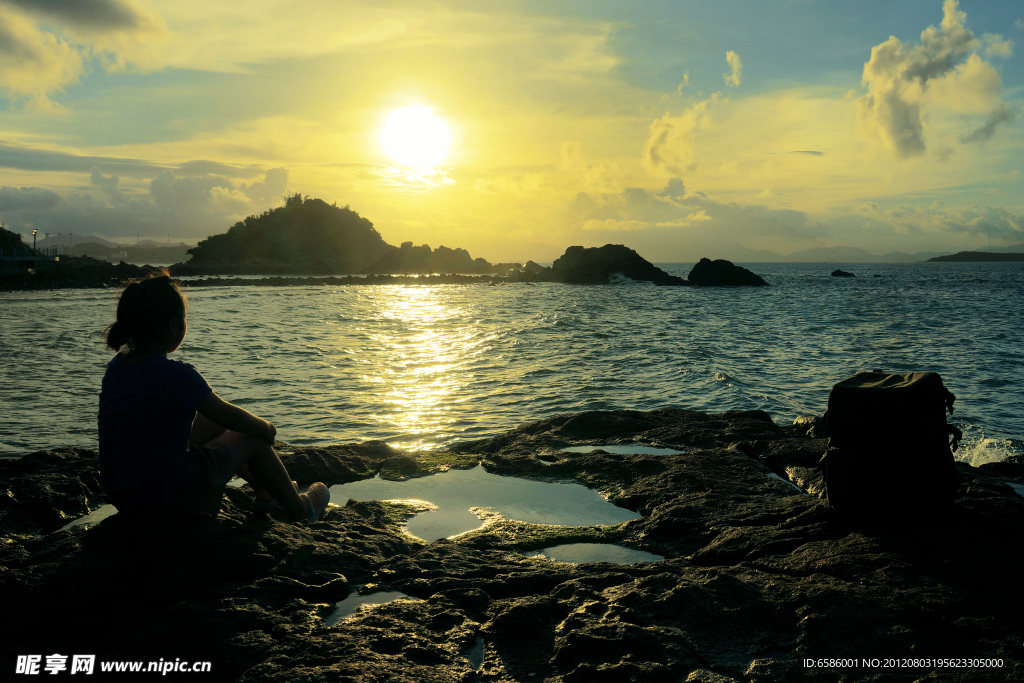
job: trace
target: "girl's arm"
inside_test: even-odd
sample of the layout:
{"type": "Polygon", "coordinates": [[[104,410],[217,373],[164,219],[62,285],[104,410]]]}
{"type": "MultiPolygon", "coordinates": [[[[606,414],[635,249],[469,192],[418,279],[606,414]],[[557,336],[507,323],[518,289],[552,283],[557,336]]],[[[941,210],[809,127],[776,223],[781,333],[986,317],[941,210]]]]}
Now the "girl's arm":
{"type": "Polygon", "coordinates": [[[200,403],[197,411],[218,425],[228,430],[255,436],[272,445],[276,437],[276,429],[273,424],[241,408],[223,400],[214,391],[205,400],[200,403]]]}

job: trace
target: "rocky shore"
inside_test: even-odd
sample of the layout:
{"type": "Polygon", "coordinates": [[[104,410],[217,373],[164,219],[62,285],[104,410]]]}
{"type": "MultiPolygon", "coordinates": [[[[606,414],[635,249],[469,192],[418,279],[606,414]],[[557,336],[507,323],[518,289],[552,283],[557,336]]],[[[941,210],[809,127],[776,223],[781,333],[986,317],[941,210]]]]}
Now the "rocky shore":
{"type": "MultiPolygon", "coordinates": [[[[277,444],[293,478],[336,484],[374,476],[399,479],[481,464],[492,473],[537,479],[582,482],[643,517],[613,527],[556,527],[490,518],[482,529],[428,545],[403,532],[402,522],[417,510],[412,503],[337,501],[316,524],[290,524],[252,511],[246,489],[229,489],[219,517],[137,525],[115,515],[94,526],[59,530],[66,522],[103,503],[92,451],[68,447],[0,461],[0,608],[9,627],[2,643],[4,667],[13,667],[18,654],[95,654],[98,660],[210,661],[213,668],[204,681],[596,681],[623,682],[838,681],[1011,681],[1024,679],[1024,591],[1020,577],[1020,549],[1024,540],[1024,498],[1005,482],[1024,483],[1024,465],[1003,462],[976,468],[960,464],[960,492],[952,514],[928,526],[860,528],[842,525],[828,514],[816,465],[826,443],[807,435],[809,421],[781,428],[760,410],[711,414],[666,408],[654,411],[605,411],[559,415],[441,453],[405,453],[380,442],[300,448],[277,444]],[[664,561],[627,565],[601,563],[574,565],[530,558],[524,553],[551,544],[586,541],[619,544],[663,555],[664,561]],[[394,601],[328,626],[335,603],[359,591],[397,590],[419,601],[394,601]],[[680,449],[682,454],[662,455],[562,452],[569,445],[639,444],[680,449]],[[911,663],[926,658],[997,659],[1002,667],[951,668],[911,663]],[[839,668],[824,660],[856,660],[839,668]]],[[[895,499],[910,482],[891,481],[883,468],[877,473],[881,499],[895,499]]]]}
{"type": "MultiPolygon", "coordinates": [[[[457,271],[423,275],[397,274],[373,271],[368,274],[336,276],[329,275],[301,276],[267,275],[259,278],[224,277],[224,275],[266,273],[258,269],[245,269],[243,263],[235,270],[206,269],[192,262],[171,266],[171,275],[203,276],[183,283],[190,287],[217,286],[324,286],[477,284],[491,285],[546,282],[599,285],[631,281],[650,282],[659,286],[764,286],[768,284],[759,276],[728,261],[701,259],[685,278],[671,275],[642,258],[637,252],[625,246],[609,244],[599,248],[571,247],[548,268],[529,261],[525,264],[499,264],[503,271],[498,274],[473,274],[457,271]]],[[[155,268],[122,263],[116,265],[88,257],[74,257],[42,268],[37,272],[0,277],[0,291],[40,290],[70,288],[100,288],[119,287],[125,280],[141,278],[155,268]]]]}

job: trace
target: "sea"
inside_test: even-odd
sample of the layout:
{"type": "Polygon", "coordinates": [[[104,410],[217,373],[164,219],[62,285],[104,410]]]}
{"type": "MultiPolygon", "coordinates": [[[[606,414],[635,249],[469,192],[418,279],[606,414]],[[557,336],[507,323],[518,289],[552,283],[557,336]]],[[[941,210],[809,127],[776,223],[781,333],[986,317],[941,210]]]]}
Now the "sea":
{"type": "MultiPolygon", "coordinates": [[[[255,276],[249,286],[189,288],[188,336],[172,357],[195,365],[221,397],[275,423],[279,439],[295,445],[326,445],[378,439],[409,450],[442,449],[456,442],[494,436],[526,422],[577,411],[674,407],[712,412],[740,409],[766,410],[778,424],[790,424],[798,416],[823,414],[833,384],[861,370],[937,371],[957,399],[950,421],[966,433],[956,457],[976,465],[1024,453],[1024,263],[922,263],[906,264],[742,263],[771,283],[765,288],[663,287],[628,281],[602,287],[551,283],[268,287],[255,276]],[[856,274],[855,278],[830,277],[836,267],[856,274]]],[[[100,382],[112,352],[104,348],[102,332],[114,319],[117,289],[0,292],[0,457],[65,446],[97,448],[96,419],[100,382]]],[[[670,273],[685,277],[693,264],[657,264],[670,273]]]]}

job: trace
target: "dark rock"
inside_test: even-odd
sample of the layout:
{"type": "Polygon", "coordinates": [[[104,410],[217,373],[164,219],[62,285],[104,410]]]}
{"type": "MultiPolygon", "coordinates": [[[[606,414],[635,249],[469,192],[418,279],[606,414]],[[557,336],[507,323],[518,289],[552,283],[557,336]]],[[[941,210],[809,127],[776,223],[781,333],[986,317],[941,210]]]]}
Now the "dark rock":
{"type": "Polygon", "coordinates": [[[34,274],[22,274],[0,277],[0,291],[34,290],[49,289],[118,287],[126,280],[144,278],[154,268],[124,263],[115,264],[86,256],[77,257],[61,257],[61,261],[40,263],[34,274]]]}
{"type": "Polygon", "coordinates": [[[831,274],[832,277],[856,277],[855,274],[839,269],[835,269],[831,274]]]}
{"type": "MultiPolygon", "coordinates": [[[[1024,628],[1018,612],[1024,593],[1019,577],[1019,549],[1024,541],[1024,499],[1004,482],[1019,481],[1008,468],[959,464],[960,492],[952,514],[933,525],[858,528],[832,518],[819,490],[807,496],[772,474],[801,483],[826,445],[790,426],[779,427],[760,410],[716,414],[664,408],[656,411],[604,411],[553,416],[447,453],[409,454],[380,442],[294,449],[279,443],[292,471],[334,482],[391,472],[404,477],[483,462],[490,471],[553,481],[574,480],[602,490],[617,504],[641,512],[642,518],[613,527],[557,528],[505,520],[454,538],[426,545],[404,534],[398,524],[411,509],[396,503],[356,502],[331,507],[317,524],[294,524],[251,512],[246,490],[229,489],[220,516],[158,524],[134,524],[116,515],[94,527],[55,532],[36,538],[14,534],[0,538],[0,610],[14,627],[0,643],[5,662],[27,653],[95,653],[100,661],[168,658],[214,663],[208,681],[551,681],[702,681],[967,680],[1015,681],[1024,678],[1024,628]],[[666,556],[664,562],[572,565],[528,558],[523,552],[573,536],[616,542],[666,556]],[[804,659],[961,657],[1002,659],[1003,667],[949,672],[931,667],[887,671],[804,666],[804,659]],[[326,628],[334,603],[363,586],[363,591],[398,590],[420,601],[387,603],[326,628]],[[565,445],[672,445],[683,454],[563,453],[565,445]],[[480,670],[466,658],[480,638],[485,648],[480,670]]],[[[38,453],[0,466],[0,491],[27,477],[89,480],[90,456],[76,450],[38,453]]],[[[880,498],[895,497],[914,482],[887,482],[880,471],[880,498]]],[[[46,499],[69,510],[76,495],[46,499]]]]}
{"type": "Polygon", "coordinates": [[[33,452],[20,458],[4,458],[0,460],[0,535],[46,533],[53,531],[107,502],[105,495],[100,487],[95,452],[80,447],[33,452]]]}
{"type": "MultiPolygon", "coordinates": [[[[633,250],[621,245],[608,244],[599,248],[569,247],[564,254],[553,263],[550,270],[550,278],[554,281],[575,284],[607,284],[612,276],[621,275],[632,280],[652,282],[659,285],[674,286],[684,286],[688,284],[684,279],[671,275],[649,263],[633,250]]],[[[544,271],[538,271],[539,276],[544,271]]]]}
{"type": "Polygon", "coordinates": [[[769,286],[765,280],[747,269],[735,265],[729,261],[720,259],[712,261],[703,257],[690,272],[687,279],[694,285],[703,286],[769,286]]]}

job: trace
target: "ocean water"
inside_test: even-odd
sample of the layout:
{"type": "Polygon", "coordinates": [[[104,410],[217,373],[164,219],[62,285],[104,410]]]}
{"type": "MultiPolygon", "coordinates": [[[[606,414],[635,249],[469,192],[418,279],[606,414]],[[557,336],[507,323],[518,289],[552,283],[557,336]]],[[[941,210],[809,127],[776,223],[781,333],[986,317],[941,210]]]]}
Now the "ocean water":
{"type": "MultiPolygon", "coordinates": [[[[772,284],[767,288],[663,288],[640,282],[598,287],[555,284],[321,287],[219,287],[190,289],[189,330],[183,345],[172,357],[193,363],[222,397],[276,423],[280,439],[299,445],[382,439],[397,447],[435,450],[455,441],[492,436],[526,422],[563,412],[623,408],[643,410],[670,406],[714,412],[732,409],[764,409],[781,425],[800,415],[822,414],[831,385],[860,370],[936,370],[958,398],[952,419],[967,435],[957,456],[977,464],[1019,452],[1024,434],[1024,367],[1021,320],[1024,309],[1024,263],[928,264],[746,264],[772,284]],[[836,267],[857,273],[858,278],[831,278],[836,267]]],[[[65,445],[95,447],[98,392],[109,351],[104,350],[100,332],[113,320],[116,290],[58,290],[0,294],[0,456],[65,445]]],[[[692,264],[661,264],[666,271],[685,276],[692,264]]]]}

